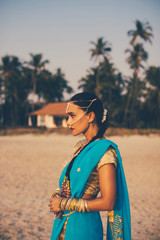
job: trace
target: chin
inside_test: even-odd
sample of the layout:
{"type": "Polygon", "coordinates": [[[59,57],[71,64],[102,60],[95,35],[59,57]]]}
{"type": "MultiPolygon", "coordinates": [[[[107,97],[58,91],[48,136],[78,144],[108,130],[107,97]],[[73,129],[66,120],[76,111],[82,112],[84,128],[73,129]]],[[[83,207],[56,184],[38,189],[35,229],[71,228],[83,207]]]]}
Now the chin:
{"type": "Polygon", "coordinates": [[[81,133],[78,133],[74,132],[76,133],[72,132],[73,137],[74,136],[77,136],[81,133]]]}
{"type": "Polygon", "coordinates": [[[73,136],[77,136],[81,134],[82,134],[82,132],[78,132],[74,130],[71,132],[73,136]]]}

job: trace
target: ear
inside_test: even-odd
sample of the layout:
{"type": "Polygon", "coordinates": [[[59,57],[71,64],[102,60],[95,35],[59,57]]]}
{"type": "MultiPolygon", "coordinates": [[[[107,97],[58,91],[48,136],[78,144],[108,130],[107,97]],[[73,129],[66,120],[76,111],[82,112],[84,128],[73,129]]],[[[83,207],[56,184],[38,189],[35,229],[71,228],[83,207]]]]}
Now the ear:
{"type": "Polygon", "coordinates": [[[95,113],[94,112],[90,112],[88,115],[89,121],[91,124],[95,119],[95,113]]]}

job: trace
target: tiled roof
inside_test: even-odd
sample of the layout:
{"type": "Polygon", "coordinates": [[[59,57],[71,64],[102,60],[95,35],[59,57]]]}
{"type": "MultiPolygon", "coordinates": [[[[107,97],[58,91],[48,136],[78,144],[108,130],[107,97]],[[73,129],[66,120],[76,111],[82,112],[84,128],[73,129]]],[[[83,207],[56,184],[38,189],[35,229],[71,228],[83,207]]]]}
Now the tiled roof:
{"type": "Polygon", "coordinates": [[[67,103],[65,102],[61,102],[57,103],[50,103],[44,106],[43,108],[33,112],[28,115],[48,115],[61,116],[65,116],[66,114],[66,109],[67,103]]]}

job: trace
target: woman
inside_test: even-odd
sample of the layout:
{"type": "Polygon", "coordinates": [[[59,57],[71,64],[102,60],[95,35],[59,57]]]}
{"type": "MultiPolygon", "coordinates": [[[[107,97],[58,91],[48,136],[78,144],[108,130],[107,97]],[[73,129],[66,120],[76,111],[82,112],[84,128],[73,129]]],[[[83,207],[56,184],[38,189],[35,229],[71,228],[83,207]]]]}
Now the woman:
{"type": "Polygon", "coordinates": [[[69,164],[63,169],[59,182],[59,190],[54,191],[50,200],[50,211],[56,214],[51,237],[51,240],[103,240],[103,229],[99,211],[108,211],[107,240],[114,239],[131,240],[130,211],[127,188],[119,151],[116,144],[104,138],[104,134],[107,128],[107,110],[103,109],[102,102],[92,93],[85,92],[74,95],[68,103],[66,111],[68,118],[67,123],[74,137],[82,133],[85,137],[85,140],[77,144],[73,157],[69,164]],[[100,196],[98,194],[100,190],[100,196]]]}

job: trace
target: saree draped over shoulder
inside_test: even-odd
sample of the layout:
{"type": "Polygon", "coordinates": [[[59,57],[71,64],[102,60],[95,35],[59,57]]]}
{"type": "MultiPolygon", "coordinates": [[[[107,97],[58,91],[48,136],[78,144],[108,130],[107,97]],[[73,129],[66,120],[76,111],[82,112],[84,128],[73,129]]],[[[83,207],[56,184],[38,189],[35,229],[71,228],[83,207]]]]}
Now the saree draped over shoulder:
{"type": "MultiPolygon", "coordinates": [[[[115,203],[113,214],[113,225],[111,228],[109,220],[107,226],[107,240],[131,240],[131,231],[130,210],[128,194],[127,187],[120,154],[117,145],[111,141],[106,139],[100,139],[102,140],[95,141],[91,143],[83,150],[79,154],[74,161],[70,174],[70,186],[71,190],[72,198],[82,198],[85,188],[86,182],[92,171],[104,154],[111,145],[116,151],[118,159],[117,166],[117,199],[115,203]]],[[[65,234],[65,240],[103,240],[103,229],[101,220],[99,212],[75,212],[71,213],[66,211],[61,219],[55,219],[52,231],[51,240],[56,240],[60,234],[64,224],[69,214],[70,214],[67,223],[65,234]]],[[[68,165],[63,169],[63,170],[59,180],[59,186],[61,189],[62,182],[63,182],[68,165]]]]}

